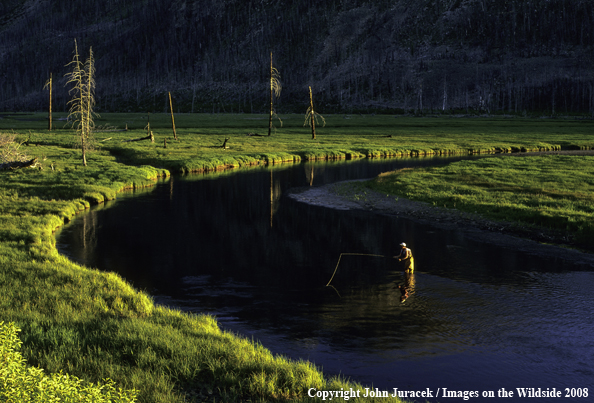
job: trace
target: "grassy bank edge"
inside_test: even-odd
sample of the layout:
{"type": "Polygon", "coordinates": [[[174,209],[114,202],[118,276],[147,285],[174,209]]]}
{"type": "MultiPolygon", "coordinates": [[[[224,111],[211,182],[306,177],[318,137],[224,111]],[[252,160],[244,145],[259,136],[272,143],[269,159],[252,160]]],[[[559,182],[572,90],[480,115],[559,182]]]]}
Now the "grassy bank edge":
{"type": "MultiPolygon", "coordinates": [[[[134,180],[121,178],[121,171],[109,179],[109,183],[122,182],[119,186],[88,189],[75,194],[55,186],[45,186],[43,198],[67,199],[66,206],[47,210],[58,211],[36,215],[19,230],[5,232],[12,253],[4,259],[0,250],[0,267],[9,264],[17,280],[11,283],[17,288],[30,280],[25,273],[40,273],[44,283],[36,289],[63,291],[59,298],[47,298],[33,307],[30,296],[24,293],[20,301],[14,293],[10,295],[14,304],[5,304],[1,312],[9,311],[23,326],[28,359],[56,371],[63,369],[88,376],[104,365],[102,370],[129,388],[137,384],[149,385],[150,390],[145,389],[143,401],[182,401],[186,396],[202,399],[225,397],[228,401],[249,395],[260,400],[287,399],[293,389],[278,380],[277,372],[291,373],[291,370],[275,371],[285,365],[264,353],[260,361],[272,363],[255,371],[252,366],[250,374],[261,373],[261,377],[253,379],[250,393],[245,381],[248,377],[231,375],[240,364],[236,363],[227,368],[214,365],[223,361],[219,350],[211,362],[189,363],[185,356],[193,347],[187,342],[201,337],[197,329],[202,328],[205,333],[217,332],[213,318],[185,314],[154,305],[148,296],[133,289],[117,275],[89,270],[58,256],[52,243],[52,231],[90,205],[115,198],[116,194],[129,186],[134,180]],[[76,362],[75,353],[104,345],[117,345],[122,354],[103,357],[100,352],[86,353],[90,363],[76,362]],[[152,379],[134,371],[134,366],[161,366],[152,379]],[[99,341],[93,344],[87,339],[76,340],[76,332],[90,335],[99,341]],[[175,338],[180,345],[172,349],[186,354],[173,353],[167,346],[175,338]],[[152,361],[151,353],[170,361],[166,364],[152,361]],[[87,302],[73,296],[84,293],[90,296],[87,302]],[[170,336],[168,342],[159,338],[159,332],[170,336]],[[64,277],[64,284],[51,280],[55,277],[64,277]],[[199,368],[195,374],[186,371],[193,366],[199,368]],[[18,302],[23,310],[17,313],[15,307],[18,302]],[[102,328],[112,329],[102,336],[102,328]]],[[[258,139],[262,152],[252,152],[254,140],[241,135],[234,136],[230,152],[218,150],[213,139],[224,132],[185,139],[178,144],[168,143],[167,153],[160,144],[130,143],[111,146],[106,142],[103,149],[132,165],[142,165],[178,172],[202,172],[264,164],[321,160],[467,154],[553,150],[563,147],[589,148],[593,142],[586,139],[559,141],[552,138],[546,142],[528,139],[509,141],[509,147],[499,139],[486,139],[475,146],[464,139],[441,141],[412,133],[405,138],[384,129],[381,135],[359,134],[374,127],[361,129],[356,127],[343,137],[341,128],[316,143],[293,140],[293,134],[258,139]],[[347,136],[363,141],[345,145],[347,136]],[[375,142],[380,139],[392,138],[393,144],[375,142]],[[192,155],[198,147],[204,151],[201,155],[192,155]],[[412,137],[419,138],[406,147],[412,137]]],[[[31,145],[38,147],[61,147],[61,155],[68,144],[65,136],[58,135],[49,140],[32,138],[31,145]]],[[[65,174],[74,160],[74,153],[69,157],[55,157],[55,169],[60,175],[65,174]]],[[[323,381],[322,388],[339,390],[353,384],[335,378],[323,381]]],[[[113,132],[105,135],[119,140],[142,135],[139,130],[118,135],[113,132]]],[[[249,342],[236,350],[255,351],[260,349],[249,342]]],[[[296,400],[313,401],[302,393],[290,396],[296,400]]],[[[239,339],[231,335],[226,342],[238,347],[239,339]]],[[[20,226],[19,215],[13,214],[10,219],[20,226]]],[[[315,368],[310,371],[305,363],[305,373],[319,374],[315,368]]],[[[69,180],[79,174],[71,170],[69,180]]],[[[126,172],[137,167],[125,166],[126,172]]],[[[49,160],[44,169],[49,170],[49,160]]]]}
{"type": "Polygon", "coordinates": [[[372,180],[364,182],[361,186],[383,194],[397,196],[445,209],[452,209],[503,223],[515,233],[544,241],[581,249],[590,252],[594,251],[594,207],[589,196],[594,189],[594,181],[590,178],[594,172],[594,156],[562,155],[541,155],[457,162],[441,167],[406,169],[385,173],[372,180]]]}
{"type": "Polygon", "coordinates": [[[121,387],[139,390],[139,402],[209,401],[214,399],[234,402],[249,396],[256,401],[322,401],[306,395],[310,386],[320,390],[363,390],[363,386],[335,377],[328,379],[310,363],[275,357],[258,343],[220,331],[213,317],[185,313],[155,305],[146,293],[134,289],[118,275],[83,267],[58,254],[53,234],[55,230],[92,205],[114,199],[117,194],[126,190],[154,185],[159,177],[169,177],[169,171],[144,166],[142,172],[122,180],[111,179],[112,186],[98,187],[71,195],[71,199],[57,206],[52,213],[32,217],[0,216],[7,229],[2,235],[4,242],[0,251],[0,265],[4,270],[3,276],[11,278],[13,292],[5,298],[0,310],[3,321],[12,321],[22,328],[23,352],[30,364],[43,367],[50,373],[61,371],[95,382],[105,378],[114,379],[121,387]],[[192,353],[204,355],[193,360],[183,356],[192,353]],[[117,352],[104,354],[100,351],[115,347],[117,352]],[[215,336],[217,343],[203,341],[215,336]],[[11,234],[10,228],[20,228],[11,234]],[[11,220],[19,221],[11,227],[11,220]]]}
{"type": "MultiPolygon", "coordinates": [[[[114,147],[109,148],[112,153],[119,156],[132,163],[140,163],[155,166],[162,166],[172,172],[184,174],[193,173],[201,173],[248,167],[276,164],[324,161],[394,158],[439,157],[447,157],[477,155],[486,155],[554,151],[559,151],[563,148],[558,144],[548,144],[544,143],[537,145],[513,146],[499,146],[475,148],[469,148],[461,146],[447,148],[431,147],[397,148],[377,147],[342,149],[305,150],[289,152],[263,153],[212,157],[204,156],[182,160],[173,161],[145,155],[137,150],[114,147]]],[[[570,149],[591,149],[586,145],[571,145],[570,149]]]]}

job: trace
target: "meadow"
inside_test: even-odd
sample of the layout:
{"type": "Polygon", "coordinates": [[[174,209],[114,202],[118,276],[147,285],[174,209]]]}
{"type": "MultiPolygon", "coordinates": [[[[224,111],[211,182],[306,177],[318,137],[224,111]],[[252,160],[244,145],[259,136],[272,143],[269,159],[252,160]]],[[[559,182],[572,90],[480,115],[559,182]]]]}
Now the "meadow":
{"type": "Polygon", "coordinates": [[[581,247],[594,251],[594,156],[541,155],[528,157],[518,156],[455,162],[443,167],[405,169],[381,175],[367,184],[370,188],[383,193],[397,195],[413,200],[426,202],[436,206],[475,213],[488,218],[536,228],[544,228],[557,231],[581,247]]]}
{"type": "MultiPolygon", "coordinates": [[[[54,114],[54,130],[48,132],[46,113],[0,113],[0,133],[15,134],[18,152],[30,158],[38,157],[39,167],[0,171],[0,321],[13,323],[20,329],[21,353],[27,365],[43,368],[48,374],[63,372],[95,384],[109,377],[119,389],[136,390],[139,402],[227,401],[316,401],[307,397],[308,388],[335,390],[363,387],[350,381],[325,375],[311,363],[292,361],[272,354],[256,342],[219,330],[214,317],[188,314],[153,304],[150,296],[135,289],[116,274],[83,267],[58,254],[53,231],[91,205],[114,199],[120,191],[149,187],[173,174],[212,171],[263,164],[291,163],[308,160],[400,157],[544,150],[594,148],[593,120],[426,117],[422,118],[361,115],[326,115],[326,127],[319,127],[314,141],[302,115],[280,116],[284,123],[268,138],[266,115],[175,115],[177,137],[175,141],[169,114],[106,114],[96,119],[95,150],[87,155],[88,166],[84,168],[73,131],[65,126],[65,115],[54,114]],[[144,137],[152,130],[156,141],[127,141],[144,137]],[[221,147],[226,138],[229,149],[221,147]]],[[[555,162],[559,183],[578,171],[586,162],[570,163],[573,159],[555,162]],[[565,165],[575,166],[573,173],[559,168],[565,165]]],[[[521,188],[533,186],[544,206],[554,195],[536,182],[515,184],[521,188]]],[[[477,166],[470,166],[448,176],[463,176],[461,183],[468,182],[477,166]]],[[[513,178],[524,168],[484,167],[491,172],[506,169],[513,178]]],[[[473,187],[465,190],[469,195],[487,179],[472,177],[473,187]]],[[[404,175],[398,173],[394,187],[401,191],[404,175]]],[[[421,179],[411,175],[410,188],[415,188],[421,179]]],[[[450,206],[459,202],[444,192],[450,206]]],[[[580,225],[574,218],[562,222],[567,225],[580,225]]],[[[577,195],[572,208],[581,209],[577,195]]],[[[588,188],[583,191],[587,206],[588,188]]],[[[409,188],[407,197],[416,197],[409,188]]],[[[509,193],[517,193],[518,188],[509,189],[509,193]]],[[[526,208],[537,211],[536,204],[526,208]]]]}
{"type": "MultiPolygon", "coordinates": [[[[535,119],[510,118],[396,117],[389,115],[326,115],[326,127],[317,127],[317,139],[312,141],[309,127],[303,127],[304,117],[298,114],[281,116],[282,124],[277,120],[272,135],[267,137],[267,115],[235,114],[181,114],[174,116],[178,141],[174,140],[170,114],[129,114],[104,114],[97,118],[96,146],[125,163],[135,165],[148,165],[167,169],[173,173],[187,173],[262,164],[324,159],[344,159],[469,154],[555,150],[560,149],[594,149],[593,120],[535,119]],[[125,141],[147,137],[147,123],[154,134],[155,141],[125,141]],[[221,148],[226,138],[228,149],[221,148]]],[[[71,148],[75,141],[71,130],[66,129],[66,114],[54,114],[54,131],[47,132],[47,116],[43,114],[0,114],[0,129],[10,129],[30,139],[29,144],[37,147],[50,146],[61,150],[71,148]]],[[[49,164],[71,163],[61,158],[49,159],[49,164]]],[[[42,149],[36,154],[45,155],[42,149]]]]}

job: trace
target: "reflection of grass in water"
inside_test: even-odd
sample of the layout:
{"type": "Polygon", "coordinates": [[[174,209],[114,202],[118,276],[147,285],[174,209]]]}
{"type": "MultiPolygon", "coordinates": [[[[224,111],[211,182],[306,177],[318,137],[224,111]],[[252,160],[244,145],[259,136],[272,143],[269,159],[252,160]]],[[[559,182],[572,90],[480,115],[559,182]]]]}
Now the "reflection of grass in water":
{"type": "Polygon", "coordinates": [[[461,161],[442,167],[404,169],[382,175],[366,185],[376,190],[386,193],[397,194],[410,199],[429,202],[437,206],[457,209],[469,212],[477,212],[487,217],[500,220],[515,221],[575,233],[580,241],[587,243],[590,247],[594,246],[594,203],[592,197],[594,190],[594,157],[584,156],[537,156],[539,157],[503,158],[490,158],[474,161],[461,161]]]}

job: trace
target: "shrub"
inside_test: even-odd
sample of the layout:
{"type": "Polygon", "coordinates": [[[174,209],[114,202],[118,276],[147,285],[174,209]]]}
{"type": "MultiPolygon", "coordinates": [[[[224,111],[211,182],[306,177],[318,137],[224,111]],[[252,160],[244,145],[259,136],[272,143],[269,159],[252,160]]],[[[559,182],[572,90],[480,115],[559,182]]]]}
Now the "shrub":
{"type": "Polygon", "coordinates": [[[106,379],[103,384],[94,384],[63,373],[45,375],[43,369],[27,366],[24,359],[19,351],[22,343],[16,334],[21,330],[12,323],[6,324],[0,321],[0,401],[17,403],[38,402],[84,403],[88,402],[101,403],[105,402],[120,403],[136,401],[136,390],[124,390],[116,387],[113,381],[106,379]]]}
{"type": "Polygon", "coordinates": [[[10,134],[0,133],[0,168],[4,164],[15,162],[24,162],[30,159],[26,154],[21,153],[19,149],[21,144],[16,142],[16,134],[10,134]]]}

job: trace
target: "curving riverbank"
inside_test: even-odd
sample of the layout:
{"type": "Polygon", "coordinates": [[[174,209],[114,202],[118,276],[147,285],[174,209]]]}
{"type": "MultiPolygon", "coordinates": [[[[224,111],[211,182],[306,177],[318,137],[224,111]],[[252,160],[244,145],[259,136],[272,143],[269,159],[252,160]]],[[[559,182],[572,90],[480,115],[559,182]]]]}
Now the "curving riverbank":
{"type": "Polygon", "coordinates": [[[58,254],[55,245],[54,230],[91,205],[113,199],[126,189],[153,186],[159,177],[168,176],[168,172],[150,167],[132,167],[114,163],[113,158],[104,153],[92,156],[92,167],[81,169],[56,163],[55,170],[4,172],[0,192],[0,291],[4,297],[0,300],[0,318],[6,322],[13,322],[22,329],[23,355],[29,365],[39,366],[49,373],[65,372],[90,382],[110,378],[121,388],[138,390],[138,401],[155,402],[260,401],[317,401],[306,396],[310,387],[318,390],[363,389],[361,385],[338,378],[326,378],[320,370],[309,362],[288,360],[271,352],[256,342],[220,329],[215,319],[208,315],[186,313],[156,305],[147,293],[135,289],[118,275],[81,266],[58,254]]]}
{"type": "Polygon", "coordinates": [[[536,255],[567,260],[579,264],[583,264],[585,268],[594,268],[594,254],[572,248],[566,233],[536,226],[527,226],[514,222],[488,219],[481,215],[461,211],[451,208],[438,207],[426,202],[409,200],[401,196],[388,195],[363,186],[362,181],[350,181],[312,188],[296,190],[288,196],[303,203],[342,210],[365,210],[378,214],[402,218],[430,225],[439,229],[461,231],[471,238],[485,243],[494,244],[536,255]]]}
{"type": "MultiPolygon", "coordinates": [[[[125,121],[138,128],[134,131],[113,133],[99,139],[104,148],[89,155],[89,166],[83,169],[78,151],[72,149],[72,133],[64,129],[47,134],[39,129],[27,137],[27,153],[40,159],[43,170],[13,170],[0,172],[0,291],[3,297],[0,303],[0,320],[16,322],[23,330],[24,356],[30,364],[40,366],[51,372],[63,371],[93,381],[106,377],[114,379],[121,387],[139,389],[142,402],[170,402],[220,400],[233,401],[250,397],[257,401],[303,398],[310,387],[339,389],[359,386],[336,379],[325,379],[321,372],[308,363],[287,361],[252,342],[221,331],[210,316],[185,314],[155,305],[146,293],[136,290],[119,276],[76,265],[57,253],[52,231],[91,205],[113,199],[123,190],[153,185],[157,177],[167,175],[167,169],[177,172],[204,171],[253,165],[326,159],[383,157],[390,155],[416,156],[440,153],[447,154],[530,149],[556,149],[561,146],[591,147],[593,143],[583,132],[590,130],[581,123],[565,122],[550,130],[550,123],[515,121],[493,130],[492,121],[441,119],[395,119],[391,117],[333,117],[327,121],[335,127],[320,131],[318,142],[302,135],[302,118],[286,119],[286,131],[267,138],[246,136],[246,117],[235,116],[230,127],[228,120],[213,117],[212,127],[205,129],[201,119],[187,126],[202,129],[179,129],[180,142],[162,142],[169,130],[165,123],[152,125],[160,142],[123,142],[128,138],[144,136],[145,117],[126,116],[125,121]],[[230,150],[221,149],[221,137],[231,135],[230,150]],[[515,131],[502,140],[501,131],[515,131]],[[477,135],[478,128],[488,132],[477,135]],[[559,141],[558,130],[564,138],[559,141]]],[[[426,218],[430,210],[413,206],[407,210],[386,212],[392,214],[418,215],[417,220],[426,218]]],[[[439,225],[453,224],[445,215],[439,225]]],[[[371,209],[382,210],[377,202],[371,209]]]]}

